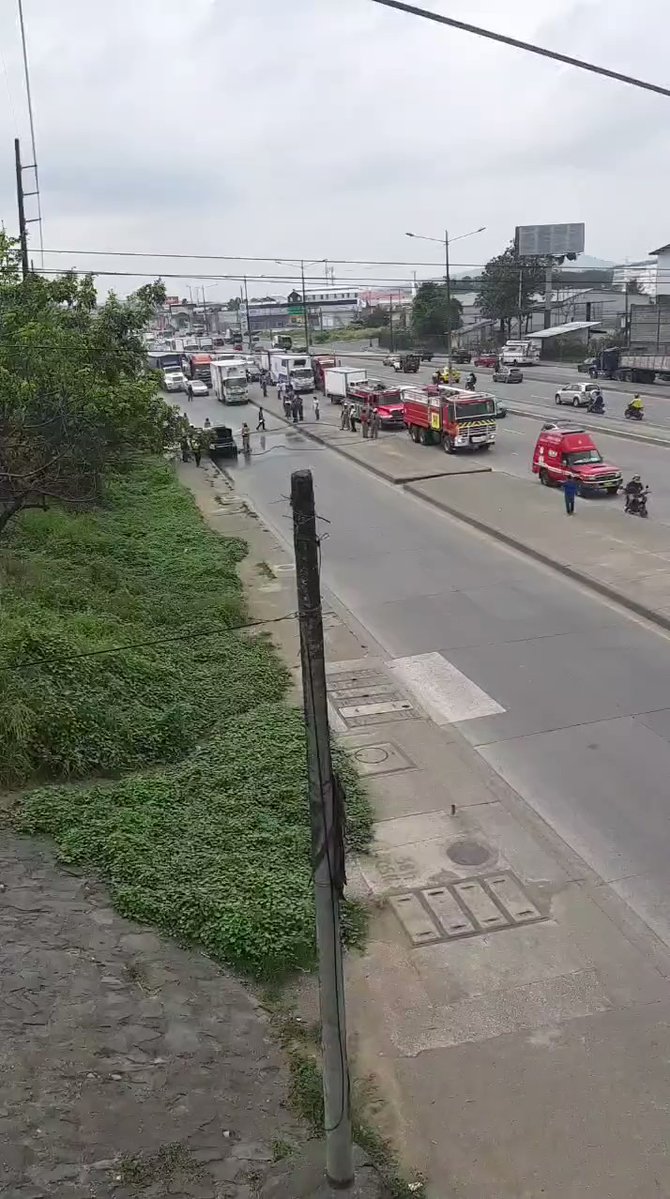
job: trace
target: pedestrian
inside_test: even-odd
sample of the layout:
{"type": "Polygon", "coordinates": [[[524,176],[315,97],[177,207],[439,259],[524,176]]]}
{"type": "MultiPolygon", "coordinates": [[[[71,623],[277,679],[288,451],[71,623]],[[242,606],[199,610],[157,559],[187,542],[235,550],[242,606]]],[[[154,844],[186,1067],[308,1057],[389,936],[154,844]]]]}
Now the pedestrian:
{"type": "Polygon", "coordinates": [[[370,435],[372,439],[377,439],[379,432],[381,422],[379,412],[377,407],[374,407],[371,414],[370,435]]]}
{"type": "Polygon", "coordinates": [[[356,434],[356,429],[358,417],[356,406],[352,403],[349,410],[349,426],[352,432],[356,434]]]}
{"type": "Polygon", "coordinates": [[[261,378],[261,386],[262,390],[263,398],[267,398],[267,380],[264,372],[261,378]]]}
{"type": "Polygon", "coordinates": [[[320,420],[320,403],[319,398],[316,393],[313,397],[313,411],[316,422],[320,420]]]}
{"type": "Polygon", "coordinates": [[[564,481],[563,486],[566,513],[571,516],[574,512],[575,504],[575,498],[578,488],[578,484],[574,475],[567,475],[564,481]]]}
{"type": "Polygon", "coordinates": [[[349,405],[345,400],[342,405],[341,415],[340,422],[340,426],[341,430],[345,430],[349,428],[349,405]]]}
{"type": "Polygon", "coordinates": [[[266,426],[265,423],[264,411],[262,407],[263,406],[259,406],[258,413],[258,422],[256,428],[257,432],[259,430],[265,431],[266,426]]]}
{"type": "Polygon", "coordinates": [[[298,421],[299,407],[297,398],[294,397],[292,401],[292,415],[293,423],[297,425],[298,421]]]}
{"type": "Polygon", "coordinates": [[[196,467],[200,466],[202,451],[201,444],[199,439],[195,439],[192,443],[192,449],[196,467]]]}
{"type": "Polygon", "coordinates": [[[190,450],[188,438],[184,434],[180,441],[180,445],[182,457],[182,462],[188,462],[190,457],[190,450]]]}
{"type": "Polygon", "coordinates": [[[369,430],[369,426],[370,408],[366,403],[361,410],[361,426],[363,438],[368,440],[369,430]]]}

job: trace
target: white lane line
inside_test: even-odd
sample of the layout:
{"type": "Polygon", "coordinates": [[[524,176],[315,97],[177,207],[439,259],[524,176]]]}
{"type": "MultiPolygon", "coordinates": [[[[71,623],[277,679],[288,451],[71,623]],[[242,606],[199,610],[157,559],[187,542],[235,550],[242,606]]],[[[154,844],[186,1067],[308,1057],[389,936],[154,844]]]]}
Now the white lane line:
{"type": "Polygon", "coordinates": [[[438,726],[504,713],[505,709],[436,651],[393,660],[388,667],[404,686],[415,694],[420,703],[438,726]]]}

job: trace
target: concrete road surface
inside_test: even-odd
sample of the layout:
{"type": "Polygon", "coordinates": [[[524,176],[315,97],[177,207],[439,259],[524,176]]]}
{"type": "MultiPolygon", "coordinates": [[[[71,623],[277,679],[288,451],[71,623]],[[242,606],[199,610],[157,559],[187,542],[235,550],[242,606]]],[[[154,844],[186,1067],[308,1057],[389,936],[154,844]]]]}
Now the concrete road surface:
{"type": "Polygon", "coordinates": [[[459,730],[476,749],[642,918],[670,945],[670,818],[667,799],[670,774],[670,641],[663,636],[566,581],[462,527],[292,430],[269,420],[264,449],[237,469],[237,484],[285,541],[292,533],[287,497],[292,469],[309,466],[314,472],[318,512],[322,517],[324,582],[381,645],[391,661],[403,659],[403,678],[412,678],[418,699],[430,693],[432,707],[459,730]]]}

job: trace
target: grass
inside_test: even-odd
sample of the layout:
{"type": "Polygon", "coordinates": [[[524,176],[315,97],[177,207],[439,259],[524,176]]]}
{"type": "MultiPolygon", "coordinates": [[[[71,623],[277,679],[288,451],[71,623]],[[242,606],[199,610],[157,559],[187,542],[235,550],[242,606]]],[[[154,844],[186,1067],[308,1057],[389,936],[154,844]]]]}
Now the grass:
{"type": "MultiPolygon", "coordinates": [[[[255,979],[277,979],[315,964],[314,920],[303,719],[284,702],[289,676],[268,639],[234,631],[248,617],[236,569],[245,546],[207,531],[195,506],[166,466],[150,464],[113,484],[107,509],[81,518],[54,513],[25,516],[2,555],[4,621],[0,641],[0,661],[11,667],[7,689],[0,702],[0,771],[5,782],[102,776],[86,784],[40,786],[21,797],[12,816],[19,832],[51,836],[63,862],[98,873],[107,883],[115,906],[123,915],[153,924],[185,943],[199,945],[219,962],[255,979]],[[97,651],[113,645],[130,647],[109,655],[97,651]],[[18,670],[17,658],[38,663],[18,670]]],[[[348,848],[365,849],[371,836],[372,812],[349,761],[336,751],[336,764],[348,794],[348,848]]],[[[343,925],[352,942],[361,941],[365,923],[357,905],[344,905],[343,925]]]]}

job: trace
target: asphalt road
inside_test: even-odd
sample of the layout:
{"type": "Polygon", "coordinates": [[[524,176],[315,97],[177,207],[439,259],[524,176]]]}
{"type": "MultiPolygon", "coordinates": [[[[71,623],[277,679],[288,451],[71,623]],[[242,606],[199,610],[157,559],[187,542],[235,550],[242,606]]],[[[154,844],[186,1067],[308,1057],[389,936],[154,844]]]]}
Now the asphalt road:
{"type": "MultiPolygon", "coordinates": [[[[309,466],[314,472],[318,512],[328,521],[322,556],[325,585],[382,646],[389,659],[411,658],[419,671],[460,672],[457,693],[474,688],[478,716],[457,722],[462,734],[491,765],[670,945],[670,817],[667,800],[670,771],[670,640],[552,573],[463,527],[269,417],[264,443],[255,440],[251,460],[237,467],[237,485],[285,542],[292,533],[287,497],[292,469],[309,466]],[[415,655],[437,654],[427,662],[415,655]]],[[[193,417],[201,422],[214,400],[194,404],[193,417]]]]}
{"type": "MultiPolygon", "coordinates": [[[[565,419],[584,417],[586,412],[567,406],[556,406],[555,399],[557,387],[573,381],[588,382],[588,376],[566,368],[549,366],[542,368],[524,368],[523,383],[506,385],[492,382],[492,370],[466,365],[459,367],[463,383],[471,368],[476,373],[478,389],[492,392],[507,404],[518,402],[549,411],[553,417],[558,415],[565,419]]],[[[422,364],[419,373],[408,375],[394,372],[391,367],[382,366],[382,359],[378,352],[355,354],[349,348],[340,352],[347,355],[342,360],[351,365],[366,367],[370,376],[393,379],[403,385],[422,384],[429,382],[435,368],[434,364],[422,364]]],[[[639,425],[624,420],[624,410],[634,390],[630,385],[601,381],[601,389],[605,400],[606,412],[601,419],[604,428],[609,424],[618,429],[636,430],[639,425]]],[[[670,389],[656,387],[652,393],[640,386],[639,391],[645,403],[645,420],[640,427],[653,426],[670,430],[670,389]]]]}

